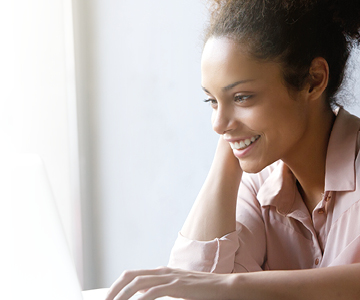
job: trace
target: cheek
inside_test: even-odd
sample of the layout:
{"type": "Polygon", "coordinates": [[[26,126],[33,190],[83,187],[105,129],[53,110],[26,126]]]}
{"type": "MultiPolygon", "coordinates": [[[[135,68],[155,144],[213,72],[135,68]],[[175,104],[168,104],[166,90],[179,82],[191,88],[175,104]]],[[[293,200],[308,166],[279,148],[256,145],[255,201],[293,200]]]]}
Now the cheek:
{"type": "Polygon", "coordinates": [[[274,118],[272,123],[269,127],[267,132],[269,141],[271,141],[273,147],[275,145],[277,146],[275,147],[281,151],[286,151],[291,148],[292,148],[300,142],[306,131],[307,125],[306,119],[301,114],[297,113],[284,112],[283,114],[274,114],[274,118]]]}
{"type": "Polygon", "coordinates": [[[270,106],[255,110],[243,115],[243,123],[250,129],[263,137],[262,141],[265,147],[271,146],[272,149],[281,149],[289,147],[288,143],[292,144],[301,137],[306,127],[306,119],[302,114],[295,110],[282,107],[270,106]]]}
{"type": "Polygon", "coordinates": [[[272,127],[274,122],[272,118],[272,113],[265,107],[251,107],[240,110],[237,114],[237,118],[238,122],[242,124],[247,128],[252,131],[258,134],[262,134],[272,127]]]}

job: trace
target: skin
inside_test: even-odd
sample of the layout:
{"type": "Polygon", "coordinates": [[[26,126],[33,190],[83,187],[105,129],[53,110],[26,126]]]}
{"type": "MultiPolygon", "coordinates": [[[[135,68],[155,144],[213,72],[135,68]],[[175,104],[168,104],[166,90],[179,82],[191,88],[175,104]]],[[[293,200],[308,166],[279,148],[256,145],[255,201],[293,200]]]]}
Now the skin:
{"type": "MultiPolygon", "coordinates": [[[[190,239],[206,241],[221,237],[228,233],[235,231],[235,216],[237,193],[243,170],[247,172],[257,172],[277,160],[282,159],[293,172],[298,181],[298,188],[310,212],[321,199],[321,194],[324,190],[326,151],[331,130],[335,117],[326,101],[326,89],[329,71],[327,61],[320,57],[314,59],[309,70],[309,80],[301,91],[292,91],[284,84],[280,64],[273,62],[260,62],[253,59],[241,46],[226,38],[210,38],[205,45],[202,58],[202,86],[213,109],[212,120],[212,127],[220,136],[213,163],[207,178],[181,231],[184,236],[190,239]],[[228,143],[251,138],[255,136],[257,140],[244,151],[232,150],[228,143]]],[[[139,299],[146,300],[164,296],[191,299],[278,299],[331,299],[360,299],[360,286],[357,281],[360,276],[360,264],[317,269],[286,271],[273,271],[237,274],[214,274],[181,270],[164,267],[152,270],[125,271],[111,287],[106,300],[127,300],[136,292],[141,290],[145,293],[139,299]]]]}

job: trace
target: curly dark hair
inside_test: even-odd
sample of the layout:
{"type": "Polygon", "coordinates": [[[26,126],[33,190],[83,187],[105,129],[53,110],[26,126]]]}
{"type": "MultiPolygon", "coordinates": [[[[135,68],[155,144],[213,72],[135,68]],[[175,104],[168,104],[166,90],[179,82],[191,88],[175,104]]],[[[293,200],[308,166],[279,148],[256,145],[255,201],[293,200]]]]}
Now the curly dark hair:
{"type": "Polygon", "coordinates": [[[360,37],[359,31],[360,23],[360,0],[212,0],[210,4],[210,18],[208,26],[205,32],[205,42],[211,37],[227,37],[246,47],[247,51],[256,59],[279,62],[282,66],[285,83],[293,90],[301,90],[308,79],[310,65],[314,58],[323,57],[329,64],[329,81],[326,91],[329,105],[337,104],[335,98],[343,80],[347,62],[351,51],[354,46],[359,45],[360,37]]]}

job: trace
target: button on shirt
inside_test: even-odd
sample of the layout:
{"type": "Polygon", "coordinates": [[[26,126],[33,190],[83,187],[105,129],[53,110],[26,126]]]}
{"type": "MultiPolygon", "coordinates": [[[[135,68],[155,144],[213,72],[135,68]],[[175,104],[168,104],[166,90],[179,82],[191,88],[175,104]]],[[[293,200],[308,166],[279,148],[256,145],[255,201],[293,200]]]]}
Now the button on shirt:
{"type": "Polygon", "coordinates": [[[357,156],[360,143],[360,119],[340,108],[330,136],[326,159],[325,190],[322,199],[314,209],[311,216],[298,191],[294,175],[282,161],[277,161],[256,174],[244,173],[239,189],[237,208],[237,227],[235,231],[212,241],[196,241],[188,239],[179,234],[170,256],[169,266],[192,270],[221,273],[246,272],[265,270],[285,270],[315,268],[356,263],[360,262],[360,162],[357,156]]]}

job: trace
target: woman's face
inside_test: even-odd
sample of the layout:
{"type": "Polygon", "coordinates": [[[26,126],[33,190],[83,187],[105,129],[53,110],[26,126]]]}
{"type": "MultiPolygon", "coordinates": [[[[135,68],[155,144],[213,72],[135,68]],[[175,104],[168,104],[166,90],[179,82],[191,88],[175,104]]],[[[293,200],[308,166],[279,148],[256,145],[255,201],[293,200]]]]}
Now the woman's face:
{"type": "Polygon", "coordinates": [[[272,62],[260,62],[251,58],[245,51],[241,51],[241,46],[226,38],[210,38],[205,45],[202,57],[202,86],[208,97],[207,100],[213,109],[212,118],[212,125],[214,130],[230,143],[234,154],[239,160],[243,171],[254,173],[260,171],[265,167],[279,159],[290,160],[295,157],[305,141],[308,130],[309,107],[306,95],[308,91],[293,92],[290,96],[288,88],[284,84],[281,70],[279,64],[272,62]]]}

